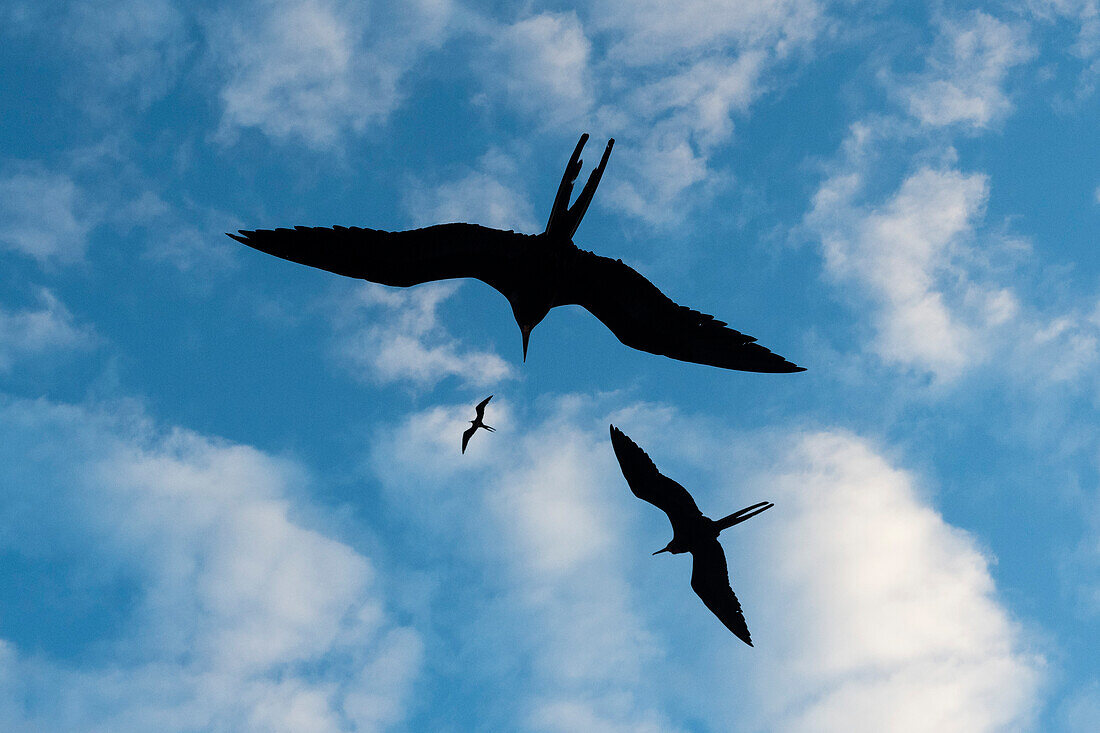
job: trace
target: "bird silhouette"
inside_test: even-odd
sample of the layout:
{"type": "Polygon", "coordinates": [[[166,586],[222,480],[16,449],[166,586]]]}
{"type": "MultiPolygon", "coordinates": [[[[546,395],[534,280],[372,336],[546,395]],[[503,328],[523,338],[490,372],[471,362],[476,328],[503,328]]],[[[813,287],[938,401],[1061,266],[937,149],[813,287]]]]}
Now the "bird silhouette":
{"type": "Polygon", "coordinates": [[[703,515],[688,491],[677,482],[661,474],[647,454],[627,436],[613,425],[610,429],[612,444],[621,469],[633,495],[656,506],[667,514],[673,528],[674,538],[654,555],[666,552],[677,554],[688,552],[692,554],[693,566],[690,584],[707,608],[735,635],[749,646],[753,645],[741,606],[730,585],[725,555],[718,538],[721,531],[740,523],[774,506],[771,502],[760,502],[718,520],[713,520],[703,515]]]}
{"type": "Polygon", "coordinates": [[[754,342],[754,338],[727,327],[727,323],[673,302],[643,276],[620,260],[609,259],[579,248],[571,241],[600,181],[615,140],[609,140],[602,157],[571,208],[568,203],[583,162],[579,157],[589,135],[583,134],[573,153],[559,186],[545,231],[535,236],[464,223],[441,224],[413,230],[393,232],[355,227],[299,227],[268,230],[242,230],[229,236],[255,249],[298,263],[386,285],[404,287],[441,279],[478,278],[506,296],[521,332],[524,362],[531,332],[555,306],[581,305],[604,323],[625,346],[683,361],[753,372],[796,372],[805,370],[754,342]]]}
{"type": "Polygon", "coordinates": [[[462,436],[462,453],[464,453],[471,437],[479,427],[491,432],[495,432],[495,428],[484,424],[483,420],[485,408],[488,402],[492,399],[493,395],[490,395],[478,404],[475,408],[476,415],[474,420],[469,421],[472,426],[465,431],[462,436]]]}

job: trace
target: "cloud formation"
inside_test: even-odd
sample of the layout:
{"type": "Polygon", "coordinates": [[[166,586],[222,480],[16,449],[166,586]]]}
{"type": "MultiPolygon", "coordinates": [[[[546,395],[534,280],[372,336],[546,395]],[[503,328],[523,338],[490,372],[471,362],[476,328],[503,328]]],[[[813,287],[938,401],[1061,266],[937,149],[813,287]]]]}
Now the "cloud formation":
{"type": "Polygon", "coordinates": [[[732,137],[734,116],[745,111],[767,88],[767,75],[810,44],[827,27],[822,6],[815,0],[792,0],[781,2],[688,2],[675,5],[597,0],[568,13],[539,12],[503,26],[490,26],[495,39],[487,51],[490,61],[479,66],[482,84],[539,126],[574,133],[578,124],[606,129],[620,141],[619,172],[604,198],[610,206],[653,224],[680,222],[691,204],[708,197],[711,154],[732,137]],[[498,69],[509,69],[505,80],[498,69]]]}
{"type": "Polygon", "coordinates": [[[1013,109],[1004,87],[1009,70],[1033,57],[1034,51],[1027,41],[1026,26],[1008,24],[978,10],[958,21],[943,20],[932,55],[928,60],[926,70],[906,84],[901,92],[906,99],[910,113],[927,126],[944,126],[958,123],[978,128],[984,128],[1001,119],[1013,109]]]}
{"type": "MultiPolygon", "coordinates": [[[[867,441],[844,431],[741,433],[657,406],[575,394],[550,401],[530,428],[520,429],[507,403],[495,404],[499,430],[458,461],[453,459],[468,406],[440,407],[411,415],[375,443],[372,462],[396,511],[408,504],[420,537],[429,536],[463,564],[440,592],[451,602],[471,590],[456,586],[471,576],[487,579],[473,593],[506,602],[475,604],[481,615],[461,614],[459,636],[497,638],[524,675],[510,684],[490,677],[485,689],[518,697],[515,726],[531,730],[668,730],[671,709],[689,704],[694,719],[713,729],[840,731],[869,726],[886,730],[990,731],[1025,726],[1039,705],[1045,662],[1030,649],[1023,630],[998,599],[985,554],[971,535],[946,523],[921,492],[916,477],[896,466],[867,441]],[[686,562],[649,563],[648,552],[667,540],[667,523],[629,494],[605,436],[609,419],[630,429],[666,473],[689,487],[706,513],[718,514],[738,508],[732,497],[775,500],[776,508],[754,527],[724,534],[733,578],[761,654],[749,659],[689,590],[686,574],[673,588],[669,577],[689,573],[686,562]]],[[[493,670],[495,662],[475,656],[469,663],[493,670]]]]}
{"type": "Polygon", "coordinates": [[[220,94],[223,105],[222,134],[231,137],[241,128],[255,128],[276,141],[297,141],[316,148],[337,148],[346,133],[361,133],[368,124],[382,122],[401,103],[403,96],[402,80],[424,51],[443,40],[451,5],[445,0],[415,0],[398,3],[365,4],[343,0],[255,0],[215,14],[207,27],[207,36],[216,57],[228,72],[220,94]]]}
{"type": "Polygon", "coordinates": [[[373,731],[401,720],[423,646],[416,631],[392,623],[379,592],[376,572],[369,558],[300,517],[320,514],[300,497],[301,469],[245,446],[228,444],[182,430],[158,431],[136,412],[113,418],[84,408],[49,403],[5,400],[0,409],[0,486],[5,494],[0,536],[5,553],[29,568],[48,566],[51,579],[27,589],[22,602],[46,617],[44,635],[7,639],[0,648],[0,717],[6,730],[50,730],[373,731]],[[115,598],[121,586],[126,603],[112,611],[118,623],[96,623],[102,594],[115,598]],[[49,588],[64,587],[67,601],[59,610],[50,603],[49,588]],[[76,622],[93,632],[78,642],[63,630],[76,622]]]}
{"type": "Polygon", "coordinates": [[[892,147],[911,143],[919,135],[915,128],[893,117],[875,117],[852,124],[839,161],[816,191],[804,222],[813,237],[820,241],[825,276],[847,291],[846,298],[863,313],[857,327],[869,330],[866,347],[885,363],[933,377],[938,384],[949,384],[979,365],[996,364],[1000,375],[1035,388],[1061,382],[1081,381],[1100,357],[1100,320],[1096,316],[1095,298],[1049,306],[1043,303],[1044,292],[1028,292],[1026,278],[1019,278],[1019,263],[1028,262],[1034,271],[1035,254],[1029,241],[986,221],[985,211],[992,183],[985,173],[960,171],[955,150],[924,149],[916,169],[905,172],[893,192],[882,172],[892,164],[892,147]]]}
{"type": "Polygon", "coordinates": [[[433,185],[418,180],[406,191],[405,207],[414,223],[419,226],[456,222],[467,222],[500,229],[531,233],[541,231],[532,205],[527,196],[524,181],[514,155],[498,148],[492,148],[480,158],[475,167],[454,180],[440,182],[433,185]]]}
{"type": "Polygon", "coordinates": [[[66,174],[52,172],[37,164],[28,164],[8,169],[0,174],[0,246],[17,251],[34,258],[41,263],[54,262],[69,263],[82,259],[86,248],[88,235],[97,222],[97,217],[85,192],[66,174]]]}
{"type": "Polygon", "coordinates": [[[493,351],[464,348],[440,323],[436,314],[437,307],[456,292],[458,285],[454,283],[431,283],[408,289],[394,289],[369,283],[357,289],[352,314],[342,314],[337,324],[339,342],[337,348],[339,358],[361,377],[384,384],[405,381],[420,387],[430,388],[448,377],[458,377],[465,384],[485,386],[514,376],[511,366],[493,351]]]}
{"type": "Polygon", "coordinates": [[[1039,708],[1045,664],[996,597],[988,558],[971,535],[950,525],[922,498],[915,476],[892,465],[866,441],[841,431],[811,433],[796,441],[775,472],[758,477],[756,483],[772,497],[783,517],[765,539],[773,551],[761,612],[768,624],[755,633],[759,646],[772,649],[762,687],[772,709],[770,728],[792,731],[849,731],[861,728],[898,731],[991,731],[1026,728],[1039,708]]]}
{"type": "MultiPolygon", "coordinates": [[[[511,708],[514,719],[504,726],[533,731],[674,731],[652,693],[656,682],[648,672],[658,653],[635,606],[624,570],[624,527],[614,510],[622,488],[614,482],[616,467],[601,435],[606,432],[586,418],[587,399],[574,395],[556,400],[550,416],[529,430],[520,430],[506,401],[494,399],[487,418],[499,432],[473,440],[465,456],[458,456],[458,440],[470,410],[468,405],[440,407],[414,414],[379,438],[372,451],[372,468],[380,476],[394,510],[409,512],[419,531],[461,563],[475,565],[482,582],[472,589],[450,584],[465,576],[442,573],[446,603],[479,609],[473,615],[461,614],[461,627],[447,631],[463,638],[463,649],[506,650],[505,668],[523,672],[484,680],[479,694],[497,698],[493,706],[511,708]],[[513,447],[502,446],[501,436],[513,447]]],[[[477,657],[467,662],[475,669],[498,670],[500,658],[477,657]]]]}
{"type": "Polygon", "coordinates": [[[529,17],[499,29],[488,49],[490,61],[485,65],[483,72],[486,83],[503,95],[506,103],[526,114],[542,119],[548,126],[571,125],[584,118],[593,104],[594,90],[590,64],[591,44],[576,13],[556,13],[546,12],[529,17]]]}
{"type": "Polygon", "coordinates": [[[41,308],[10,311],[0,308],[0,373],[10,370],[18,358],[66,350],[90,348],[95,342],[94,330],[89,326],[79,325],[64,304],[49,290],[41,289],[38,298],[41,308]]]}
{"type": "Polygon", "coordinates": [[[873,208],[858,205],[864,185],[860,171],[846,171],[830,178],[817,190],[807,221],[821,238],[826,270],[832,278],[857,284],[875,304],[873,349],[884,361],[929,371],[942,379],[951,380],[967,367],[984,358],[987,347],[982,329],[1014,317],[1017,303],[1009,292],[973,283],[961,263],[965,261],[976,220],[982,215],[988,195],[988,180],[980,174],[965,174],[954,169],[924,167],[907,176],[897,191],[873,208]]]}

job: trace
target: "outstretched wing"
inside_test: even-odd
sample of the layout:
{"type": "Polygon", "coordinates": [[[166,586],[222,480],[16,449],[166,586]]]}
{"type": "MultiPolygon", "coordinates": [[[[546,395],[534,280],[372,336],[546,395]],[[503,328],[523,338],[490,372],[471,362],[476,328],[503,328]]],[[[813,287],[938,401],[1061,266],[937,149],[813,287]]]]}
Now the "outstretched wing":
{"type": "Polygon", "coordinates": [[[692,550],[693,562],[691,586],[709,610],[736,636],[750,646],[753,646],[741,606],[730,585],[725,555],[717,538],[698,545],[692,550]]]}
{"type": "Polygon", "coordinates": [[[354,227],[302,227],[247,231],[227,235],[251,247],[287,260],[343,275],[388,285],[404,287],[435,280],[470,277],[481,280],[499,290],[506,291],[512,281],[516,258],[521,256],[524,248],[516,245],[529,235],[488,228],[473,224],[453,223],[400,232],[392,232],[354,227]]]}
{"type": "Polygon", "coordinates": [[[471,437],[477,429],[477,426],[472,426],[463,432],[462,439],[462,444],[461,448],[463,455],[471,437]]]}
{"type": "Polygon", "coordinates": [[[487,404],[492,399],[493,395],[486,398],[477,405],[475,407],[476,418],[479,420],[482,420],[484,416],[484,411],[487,404]]]}
{"type": "Polygon", "coordinates": [[[568,278],[564,278],[555,305],[577,304],[587,309],[609,328],[622,343],[636,349],[685,361],[744,371],[779,373],[805,371],[799,367],[755,342],[754,338],[727,327],[727,323],[675,303],[643,276],[620,260],[614,260],[578,249],[568,278]]]}
{"type": "Polygon", "coordinates": [[[648,455],[627,436],[613,425],[610,429],[613,448],[624,476],[632,492],[635,496],[656,506],[667,514],[675,532],[686,521],[696,520],[702,515],[692,497],[684,487],[660,473],[648,455]]]}

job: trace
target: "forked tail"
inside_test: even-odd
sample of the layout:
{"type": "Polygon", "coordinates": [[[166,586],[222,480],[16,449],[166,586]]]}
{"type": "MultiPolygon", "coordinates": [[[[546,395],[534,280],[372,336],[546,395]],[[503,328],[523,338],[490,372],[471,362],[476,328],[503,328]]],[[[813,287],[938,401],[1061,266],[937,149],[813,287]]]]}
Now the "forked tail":
{"type": "Polygon", "coordinates": [[[546,234],[571,240],[590,204],[603,173],[614,143],[614,139],[609,140],[600,162],[592,172],[588,181],[572,207],[569,207],[569,201],[576,178],[580,171],[583,162],[580,158],[581,151],[589,137],[586,132],[581,137],[571,157],[559,186],[546,229],[546,234]]]}
{"type": "Polygon", "coordinates": [[[723,518],[713,521],[717,527],[719,532],[749,519],[774,506],[771,502],[764,501],[745,508],[731,514],[723,518]]]}

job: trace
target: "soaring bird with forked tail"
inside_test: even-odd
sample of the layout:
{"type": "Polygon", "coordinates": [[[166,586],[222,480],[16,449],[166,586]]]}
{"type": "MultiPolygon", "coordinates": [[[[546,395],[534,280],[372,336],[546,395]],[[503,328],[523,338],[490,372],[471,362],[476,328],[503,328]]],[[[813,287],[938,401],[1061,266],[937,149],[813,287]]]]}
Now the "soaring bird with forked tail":
{"type": "Polygon", "coordinates": [[[406,287],[430,281],[457,278],[478,278],[507,297],[521,333],[525,361],[531,332],[555,306],[581,305],[604,323],[624,345],[682,361],[753,372],[798,372],[804,370],[717,319],[675,303],[644,277],[620,260],[614,260],[580,249],[571,241],[592,199],[615,141],[609,140],[602,157],[572,207],[568,205],[582,162],[580,155],[589,135],[584,134],[573,152],[558,189],[545,231],[534,236],[464,223],[442,224],[408,231],[392,232],[354,227],[300,227],[245,231],[227,235],[253,248],[298,263],[390,286],[406,287]]]}
{"type": "Polygon", "coordinates": [[[713,520],[703,515],[690,494],[683,486],[660,473],[648,455],[626,435],[612,425],[610,429],[613,448],[627,483],[635,496],[656,506],[667,514],[673,528],[674,537],[665,547],[652,554],[667,552],[675,554],[690,552],[694,558],[690,585],[707,607],[730,631],[749,646],[753,645],[741,606],[730,585],[725,555],[718,538],[721,531],[747,520],[775,505],[768,502],[760,502],[718,520],[713,520]]]}
{"type": "Polygon", "coordinates": [[[495,432],[495,428],[488,425],[483,422],[485,407],[494,395],[491,395],[475,406],[475,419],[470,421],[471,425],[462,435],[461,452],[464,454],[469,441],[478,428],[482,428],[490,432],[495,432]]]}

